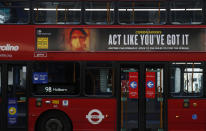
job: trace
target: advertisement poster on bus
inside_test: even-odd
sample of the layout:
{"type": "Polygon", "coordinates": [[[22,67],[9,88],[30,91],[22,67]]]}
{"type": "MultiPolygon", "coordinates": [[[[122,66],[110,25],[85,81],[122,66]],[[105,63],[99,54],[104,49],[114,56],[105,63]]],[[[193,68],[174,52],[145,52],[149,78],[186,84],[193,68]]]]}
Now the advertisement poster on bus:
{"type": "Polygon", "coordinates": [[[177,28],[129,28],[125,30],[124,28],[37,28],[36,31],[36,48],[35,46],[36,51],[53,51],[76,52],[99,52],[122,51],[150,51],[148,52],[155,51],[178,51],[182,52],[191,51],[199,52],[206,51],[206,38],[205,34],[206,30],[197,28],[183,28],[185,29],[177,28]]]}
{"type": "Polygon", "coordinates": [[[129,72],[129,98],[134,99],[138,99],[138,72],[129,72]]]}
{"type": "Polygon", "coordinates": [[[18,114],[17,109],[17,102],[15,98],[9,98],[8,101],[8,123],[9,125],[13,125],[17,123],[17,112],[18,114]]]}
{"type": "Polygon", "coordinates": [[[155,72],[146,72],[146,98],[150,98],[154,99],[155,97],[155,87],[156,89],[155,82],[155,72]]]}

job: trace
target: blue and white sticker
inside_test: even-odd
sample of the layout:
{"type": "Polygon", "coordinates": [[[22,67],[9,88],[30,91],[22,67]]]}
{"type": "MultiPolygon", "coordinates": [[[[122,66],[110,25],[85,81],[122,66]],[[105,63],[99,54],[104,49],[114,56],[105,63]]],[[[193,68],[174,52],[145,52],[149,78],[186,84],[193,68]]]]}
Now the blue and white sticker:
{"type": "Polygon", "coordinates": [[[17,107],[17,103],[16,98],[9,98],[8,101],[8,123],[9,125],[13,125],[17,123],[17,116],[18,112],[17,107]]]}
{"type": "Polygon", "coordinates": [[[63,100],[62,103],[63,106],[68,106],[69,105],[69,101],[67,100],[63,100]]]}
{"type": "Polygon", "coordinates": [[[137,82],[136,81],[132,81],[130,84],[130,87],[134,89],[137,88],[137,82]]]}
{"type": "Polygon", "coordinates": [[[192,114],[192,118],[193,120],[197,120],[198,117],[197,114],[192,114]]]}
{"type": "Polygon", "coordinates": [[[33,75],[33,84],[47,84],[48,82],[48,73],[46,72],[34,72],[33,75]]]}
{"type": "Polygon", "coordinates": [[[148,81],[147,84],[148,89],[149,88],[153,88],[154,86],[154,82],[152,81],[148,81]]]}

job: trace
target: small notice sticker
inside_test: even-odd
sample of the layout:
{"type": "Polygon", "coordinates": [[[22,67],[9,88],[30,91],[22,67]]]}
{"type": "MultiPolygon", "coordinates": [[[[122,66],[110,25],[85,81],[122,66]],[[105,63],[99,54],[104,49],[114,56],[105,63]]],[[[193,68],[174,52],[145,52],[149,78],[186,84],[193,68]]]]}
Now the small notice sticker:
{"type": "Polygon", "coordinates": [[[37,49],[48,49],[48,37],[37,37],[37,49]]]}
{"type": "Polygon", "coordinates": [[[68,100],[63,100],[62,103],[63,106],[68,106],[69,104],[68,100]]]}

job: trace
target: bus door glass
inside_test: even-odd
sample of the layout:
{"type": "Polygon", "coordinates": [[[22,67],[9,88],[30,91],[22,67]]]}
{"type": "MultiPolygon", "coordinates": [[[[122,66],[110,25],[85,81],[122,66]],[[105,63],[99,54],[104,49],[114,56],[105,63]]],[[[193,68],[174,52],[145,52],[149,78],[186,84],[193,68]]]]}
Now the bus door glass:
{"type": "Polygon", "coordinates": [[[151,66],[153,67],[146,68],[145,77],[145,88],[146,112],[146,126],[147,130],[152,131],[156,131],[163,130],[163,92],[163,68],[155,67],[151,66]]]}
{"type": "Polygon", "coordinates": [[[8,106],[7,123],[7,127],[10,128],[19,128],[23,129],[26,128],[27,114],[26,116],[27,111],[26,86],[26,74],[27,70],[26,66],[22,65],[8,65],[8,84],[7,93],[8,97],[7,101],[8,106]]]}
{"type": "Polygon", "coordinates": [[[138,70],[137,68],[125,67],[121,67],[121,130],[124,131],[134,131],[138,130],[138,87],[139,83],[138,78],[138,70]]]}

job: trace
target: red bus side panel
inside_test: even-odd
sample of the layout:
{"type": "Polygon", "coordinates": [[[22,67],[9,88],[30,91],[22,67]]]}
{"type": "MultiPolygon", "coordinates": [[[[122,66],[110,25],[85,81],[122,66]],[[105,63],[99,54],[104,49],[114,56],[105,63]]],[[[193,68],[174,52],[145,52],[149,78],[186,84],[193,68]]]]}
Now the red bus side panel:
{"type": "Polygon", "coordinates": [[[77,98],[71,99],[66,98],[64,99],[48,98],[42,99],[42,106],[37,108],[36,103],[36,98],[30,98],[29,101],[29,131],[34,131],[36,121],[42,113],[46,111],[51,109],[58,110],[65,112],[71,120],[72,121],[73,129],[75,131],[105,131],[116,131],[116,100],[114,99],[81,99],[77,98]],[[64,104],[66,100],[68,102],[68,104],[64,104]],[[52,102],[48,104],[47,105],[48,101],[52,102]]]}
{"type": "Polygon", "coordinates": [[[169,99],[168,102],[168,130],[171,131],[206,131],[206,100],[200,99],[169,99]]]}

